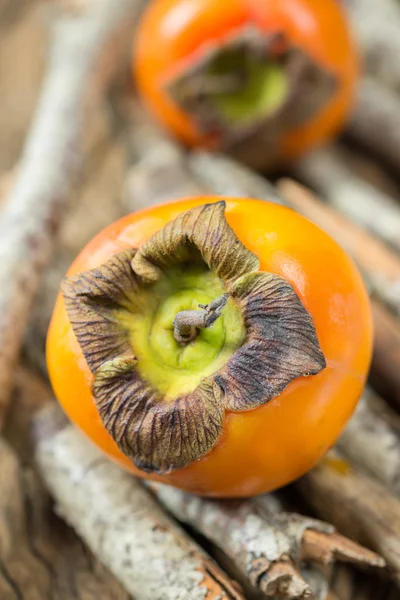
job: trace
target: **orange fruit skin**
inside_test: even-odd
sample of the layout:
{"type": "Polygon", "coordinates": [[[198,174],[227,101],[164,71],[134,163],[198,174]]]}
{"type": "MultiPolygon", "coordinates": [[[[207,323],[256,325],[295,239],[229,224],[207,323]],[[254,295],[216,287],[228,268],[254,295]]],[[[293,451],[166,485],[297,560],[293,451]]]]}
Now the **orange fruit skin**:
{"type": "MultiPolygon", "coordinates": [[[[267,492],[289,483],[308,471],[335,442],[353,411],[363,388],[370,363],[372,347],[372,321],[369,300],[360,275],[350,258],[329,236],[312,223],[290,209],[269,202],[241,198],[226,200],[226,218],[243,244],[259,257],[262,270],[282,276],[290,282],[313,318],[319,340],[328,366],[316,376],[297,378],[278,396],[260,408],[240,413],[226,412],[223,434],[213,450],[201,459],[184,468],[163,476],[149,475],[139,471],[117,447],[100,420],[91,391],[92,376],[71,327],[61,295],[57,299],[48,335],[47,354],[49,373],[56,396],[70,419],[108,456],[136,475],[164,482],[198,494],[220,497],[245,497],[267,492]]],[[[200,197],[153,207],[130,215],[112,224],[96,236],[79,255],[69,270],[69,275],[97,267],[115,254],[129,247],[138,247],[169,221],[195,206],[220,199],[213,197],[200,197]]]]}
{"type": "Polygon", "coordinates": [[[246,25],[255,26],[267,35],[276,32],[284,33],[293,45],[301,49],[320,66],[336,77],[336,90],[325,107],[306,123],[286,133],[283,137],[278,153],[278,161],[283,162],[294,159],[312,147],[322,143],[336,134],[342,127],[354,102],[355,91],[359,70],[358,54],[343,9],[337,0],[152,0],[144,15],[134,45],[134,72],[139,90],[145,102],[160,123],[188,145],[218,149],[218,140],[202,133],[197,126],[194,118],[179,107],[170,97],[165,89],[165,83],[183,64],[189,64],[206,42],[220,43],[236,29],[246,25]]]}

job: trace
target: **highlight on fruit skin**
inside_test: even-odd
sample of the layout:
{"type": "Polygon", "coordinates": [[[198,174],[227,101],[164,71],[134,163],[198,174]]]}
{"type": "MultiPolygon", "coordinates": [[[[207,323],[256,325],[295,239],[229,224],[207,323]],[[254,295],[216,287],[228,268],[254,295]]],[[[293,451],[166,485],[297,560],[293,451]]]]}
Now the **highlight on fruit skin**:
{"type": "Polygon", "coordinates": [[[47,347],[48,368],[55,393],[70,418],[108,455],[135,474],[209,496],[232,497],[255,495],[285,485],[311,468],[336,440],[362,392],[371,357],[371,317],[368,297],[357,269],[335,242],[313,224],[287,208],[256,200],[199,197],[146,209],[121,219],[96,236],[76,259],[63,282],[50,325],[47,347]]]}
{"type": "Polygon", "coordinates": [[[222,0],[152,0],[146,9],[134,41],[133,52],[134,76],[145,104],[162,125],[189,146],[202,147],[226,152],[256,169],[265,170],[290,161],[333,136],[341,129],[353,104],[358,73],[358,56],[344,10],[337,0],[222,0]]]}

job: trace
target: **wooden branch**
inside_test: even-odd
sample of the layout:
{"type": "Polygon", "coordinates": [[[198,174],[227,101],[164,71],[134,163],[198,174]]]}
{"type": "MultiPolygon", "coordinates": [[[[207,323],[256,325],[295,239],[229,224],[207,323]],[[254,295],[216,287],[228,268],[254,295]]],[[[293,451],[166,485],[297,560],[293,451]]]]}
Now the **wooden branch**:
{"type": "Polygon", "coordinates": [[[398,58],[400,51],[400,40],[398,34],[400,23],[400,10],[396,0],[382,0],[378,3],[373,0],[343,0],[350,18],[357,41],[363,53],[364,67],[370,74],[377,77],[385,84],[400,90],[400,66],[398,58]]]}
{"type": "Polygon", "coordinates": [[[52,514],[50,500],[32,469],[22,467],[8,444],[0,437],[0,460],[1,482],[0,505],[0,596],[2,600],[38,600],[54,598],[58,600],[76,600],[90,597],[99,600],[129,600],[128,595],[114,578],[63,523],[52,514]]]}
{"type": "Polygon", "coordinates": [[[124,119],[129,119],[134,123],[134,127],[130,129],[128,140],[128,151],[134,165],[130,170],[126,180],[124,198],[124,206],[128,212],[138,210],[152,205],[177,199],[201,194],[204,190],[191,178],[186,165],[184,151],[164,133],[158,129],[147,115],[144,108],[135,103],[127,102],[122,106],[117,106],[116,110],[123,110],[124,119]],[[151,183],[147,175],[150,171],[152,174],[151,183]]]}
{"type": "Polygon", "coordinates": [[[356,175],[347,165],[338,147],[320,148],[322,149],[308,155],[294,166],[294,173],[310,187],[315,190],[328,204],[352,221],[372,232],[394,247],[396,250],[400,251],[400,205],[396,200],[356,175]]]}
{"type": "Polygon", "coordinates": [[[323,565],[332,564],[336,559],[369,566],[382,567],[384,563],[376,554],[335,533],[328,524],[295,514],[284,512],[275,497],[265,496],[258,499],[258,505],[250,501],[215,501],[197,497],[168,486],[157,484],[151,484],[151,488],[162,503],[177,519],[193,527],[223,550],[237,565],[243,577],[247,579],[256,590],[261,591],[268,597],[275,596],[278,590],[283,598],[307,598],[312,591],[299,574],[300,561],[323,565]]]}
{"type": "Polygon", "coordinates": [[[335,532],[333,527],[328,532],[327,525],[315,520],[296,514],[287,512],[283,503],[275,493],[256,497],[253,502],[262,509],[264,518],[273,519],[290,535],[295,534],[297,542],[291,551],[292,558],[307,563],[312,563],[320,565],[331,565],[338,561],[373,567],[384,567],[384,561],[373,552],[346,538],[335,532]],[[325,532],[321,526],[325,525],[325,532]]]}
{"type": "Polygon", "coordinates": [[[374,321],[374,351],[372,365],[371,378],[374,388],[378,390],[385,399],[390,399],[391,403],[400,411],[400,321],[378,301],[372,300],[372,309],[374,321]]]}
{"type": "Polygon", "coordinates": [[[395,498],[379,483],[353,470],[348,463],[341,460],[336,454],[331,453],[319,465],[298,481],[296,485],[308,503],[312,505],[319,515],[335,525],[340,531],[363,544],[371,546],[384,557],[397,582],[400,583],[400,502],[395,498]]]}
{"type": "Polygon", "coordinates": [[[275,186],[266,179],[253,171],[230,158],[219,154],[213,154],[205,152],[194,152],[188,156],[188,163],[191,173],[200,184],[210,193],[235,197],[239,197],[244,196],[266,200],[287,206],[288,202],[278,191],[275,186]]]}
{"type": "MultiPolygon", "coordinates": [[[[399,173],[400,165],[400,99],[397,92],[386,88],[373,79],[367,78],[360,83],[356,106],[347,128],[348,134],[393,168],[395,173],[399,173]]],[[[400,65],[397,54],[396,60],[400,72],[400,65]]],[[[400,39],[397,34],[396,40],[400,47],[400,39]]]]}
{"type": "Polygon", "coordinates": [[[364,393],[351,420],[348,424],[338,443],[338,447],[351,462],[362,470],[387,486],[390,491],[400,497],[400,416],[393,412],[382,399],[368,387],[364,393]]]}
{"type": "Polygon", "coordinates": [[[312,593],[307,584],[301,577],[290,557],[299,554],[299,548],[304,531],[309,527],[319,528],[323,532],[331,533],[331,529],[328,525],[305,519],[303,523],[298,523],[292,518],[292,530],[288,536],[272,517],[263,518],[255,505],[250,502],[213,501],[201,498],[164,485],[151,484],[151,488],[163,505],[179,520],[192,526],[222,549],[238,566],[242,576],[249,580],[253,588],[272,598],[278,594],[284,598],[308,598],[312,593]]]}
{"type": "Polygon", "coordinates": [[[291,180],[282,180],[278,185],[278,189],[292,207],[307,217],[326,231],[343,246],[347,249],[356,261],[373,293],[387,304],[395,312],[400,316],[400,258],[392,252],[381,242],[373,236],[358,226],[352,223],[319,201],[310,191],[291,180]]]}
{"type": "Polygon", "coordinates": [[[72,426],[56,427],[57,416],[53,406],[50,412],[42,413],[36,422],[37,449],[36,457],[39,470],[48,488],[56,501],[57,511],[79,534],[100,559],[138,600],[164,600],[182,598],[186,600],[202,600],[206,597],[212,600],[245,600],[240,591],[208,556],[176,525],[165,515],[151,496],[137,480],[114,465],[106,458],[72,426]]]}
{"type": "Polygon", "coordinates": [[[221,169],[217,176],[221,178],[223,183],[219,190],[214,190],[203,175],[197,178],[195,164],[191,165],[191,157],[186,155],[182,149],[170,138],[161,132],[149,118],[139,111],[138,106],[131,103],[127,108],[124,104],[123,111],[123,116],[130,119],[132,125],[128,140],[128,147],[135,164],[131,169],[127,181],[125,197],[125,206],[127,210],[132,211],[165,201],[173,200],[187,196],[208,193],[220,193],[227,196],[238,196],[237,180],[242,172],[251,173],[253,185],[251,193],[254,197],[270,199],[278,203],[282,203],[274,187],[263,178],[243,167],[231,159],[225,158],[220,155],[196,154],[194,162],[204,160],[212,162],[214,157],[221,169]],[[230,177],[230,170],[236,172],[232,180],[230,177]]]}
{"type": "Polygon", "coordinates": [[[87,3],[86,8],[77,15],[60,15],[56,21],[50,60],[42,94],[34,121],[19,167],[13,189],[0,216],[0,254],[3,260],[0,275],[0,421],[8,400],[13,373],[29,311],[43,271],[50,258],[53,241],[62,213],[67,201],[70,185],[77,173],[81,162],[81,139],[88,102],[98,101],[100,94],[114,67],[119,66],[120,45],[128,39],[121,33],[129,28],[139,8],[140,0],[101,0],[87,3]]]}

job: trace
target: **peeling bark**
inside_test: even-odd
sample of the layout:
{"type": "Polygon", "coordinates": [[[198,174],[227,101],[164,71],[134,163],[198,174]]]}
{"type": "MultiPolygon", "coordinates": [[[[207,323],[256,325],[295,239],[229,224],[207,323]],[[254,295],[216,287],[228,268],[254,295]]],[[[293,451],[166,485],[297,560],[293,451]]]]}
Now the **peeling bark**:
{"type": "Polygon", "coordinates": [[[299,571],[301,562],[305,562],[323,565],[331,564],[337,559],[363,565],[382,566],[382,561],[377,555],[336,534],[331,526],[326,523],[292,513],[283,512],[282,508],[273,496],[264,496],[257,499],[257,503],[250,501],[217,501],[200,498],[165,485],[150,484],[151,488],[162,503],[177,519],[192,526],[222,549],[236,564],[244,577],[249,580],[252,586],[269,597],[274,596],[280,588],[280,595],[285,598],[308,598],[312,590],[301,577],[299,571]]]}
{"type": "Polygon", "coordinates": [[[322,531],[330,531],[330,526],[321,523],[317,525],[311,519],[289,537],[271,517],[270,522],[263,518],[255,505],[249,502],[222,502],[203,499],[168,486],[151,484],[151,488],[162,503],[177,519],[190,525],[211,540],[224,551],[237,565],[242,575],[248,579],[253,587],[261,591],[268,597],[273,597],[280,588],[283,598],[308,598],[312,592],[297,570],[289,555],[298,554],[298,548],[305,528],[313,526],[320,527],[322,531]]]}
{"type": "Polygon", "coordinates": [[[83,120],[90,100],[92,105],[99,100],[102,90],[119,61],[118,56],[126,36],[121,34],[127,31],[139,8],[140,0],[102,0],[88,5],[77,15],[60,15],[56,21],[50,60],[42,94],[11,193],[0,217],[0,254],[2,263],[0,286],[0,421],[9,397],[12,376],[31,305],[44,269],[50,258],[55,234],[68,198],[69,188],[79,169],[83,120]]]}
{"type": "Polygon", "coordinates": [[[36,423],[37,435],[36,459],[41,475],[56,501],[56,512],[73,527],[100,559],[136,598],[143,600],[244,600],[242,594],[232,582],[203,551],[176,525],[165,515],[151,496],[137,480],[114,465],[70,425],[54,431],[54,407],[51,414],[42,414],[36,423]]]}

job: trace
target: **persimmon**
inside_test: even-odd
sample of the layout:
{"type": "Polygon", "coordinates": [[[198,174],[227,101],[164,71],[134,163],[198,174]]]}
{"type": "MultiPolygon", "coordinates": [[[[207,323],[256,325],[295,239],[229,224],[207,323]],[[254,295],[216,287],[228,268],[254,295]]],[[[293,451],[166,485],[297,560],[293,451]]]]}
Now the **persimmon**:
{"type": "Polygon", "coordinates": [[[336,0],[153,0],[144,15],[134,43],[134,72],[140,93],[151,111],[164,126],[188,145],[226,151],[257,169],[264,169],[295,158],[314,146],[327,140],[341,128],[352,106],[358,74],[358,55],[343,9],[336,0]]]}
{"type": "Polygon", "coordinates": [[[371,356],[372,327],[369,300],[361,278],[351,259],[325,232],[292,210],[261,200],[199,197],[154,207],[129,215],[106,228],[89,243],[72,265],[62,285],[48,333],[47,352],[49,372],[55,393],[69,417],[110,457],[135,474],[208,496],[237,497],[254,495],[283,486],[309,470],[334,443],[354,409],[365,382],[371,356]]]}

